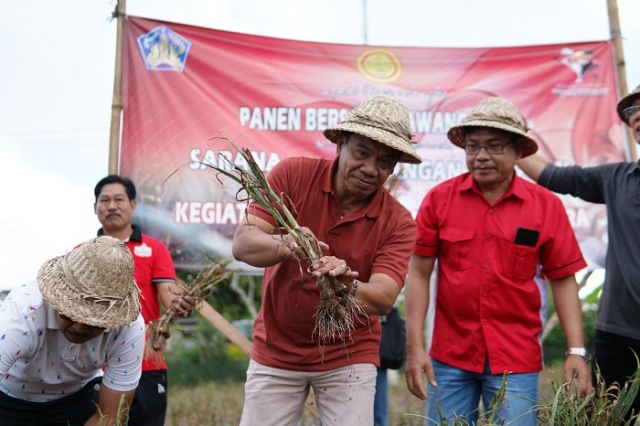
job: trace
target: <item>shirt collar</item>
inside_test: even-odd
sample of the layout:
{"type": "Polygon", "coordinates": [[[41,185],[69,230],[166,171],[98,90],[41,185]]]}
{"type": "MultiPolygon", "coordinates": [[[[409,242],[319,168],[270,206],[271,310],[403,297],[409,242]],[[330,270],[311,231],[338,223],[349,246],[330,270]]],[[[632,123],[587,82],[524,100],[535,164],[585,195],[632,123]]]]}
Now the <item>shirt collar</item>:
{"type": "MultiPolygon", "coordinates": [[[[514,176],[509,186],[506,191],[500,199],[504,199],[508,197],[513,196],[525,200],[530,198],[529,191],[526,187],[522,178],[520,178],[514,170],[514,176]]],[[[477,183],[474,179],[471,173],[467,172],[463,177],[462,182],[459,187],[461,191],[473,191],[481,195],[481,192],[477,183]]]]}
{"type": "Polygon", "coordinates": [[[47,328],[50,329],[60,330],[57,320],[58,315],[54,308],[52,307],[45,301],[47,322],[47,328]]]}
{"type": "MultiPolygon", "coordinates": [[[[138,225],[132,224],[132,229],[133,231],[127,241],[132,240],[130,241],[142,242],[142,234],[141,230],[138,225]]],[[[104,235],[104,229],[100,228],[97,233],[98,237],[104,235]]]]}
{"type": "MultiPolygon", "coordinates": [[[[374,218],[378,217],[382,209],[383,199],[388,192],[384,187],[379,189],[374,193],[372,198],[365,205],[362,210],[362,214],[370,218],[374,218]]],[[[333,178],[337,171],[339,157],[337,155],[327,166],[329,169],[329,173],[324,173],[320,186],[323,192],[331,194],[335,197],[337,203],[337,198],[333,189],[333,178]]]]}

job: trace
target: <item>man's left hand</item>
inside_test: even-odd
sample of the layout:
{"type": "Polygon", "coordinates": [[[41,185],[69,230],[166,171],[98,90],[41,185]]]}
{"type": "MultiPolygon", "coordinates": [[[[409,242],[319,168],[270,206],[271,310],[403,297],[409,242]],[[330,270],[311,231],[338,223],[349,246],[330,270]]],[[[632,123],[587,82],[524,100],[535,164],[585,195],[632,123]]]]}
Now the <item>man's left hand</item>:
{"type": "Polygon", "coordinates": [[[564,364],[564,379],[565,383],[575,383],[580,394],[583,398],[593,391],[590,368],[587,362],[583,357],[576,355],[568,355],[564,364]]]}
{"type": "Polygon", "coordinates": [[[183,295],[174,298],[172,304],[175,310],[179,317],[187,317],[192,313],[195,308],[195,302],[192,296],[187,295],[183,295]]]}

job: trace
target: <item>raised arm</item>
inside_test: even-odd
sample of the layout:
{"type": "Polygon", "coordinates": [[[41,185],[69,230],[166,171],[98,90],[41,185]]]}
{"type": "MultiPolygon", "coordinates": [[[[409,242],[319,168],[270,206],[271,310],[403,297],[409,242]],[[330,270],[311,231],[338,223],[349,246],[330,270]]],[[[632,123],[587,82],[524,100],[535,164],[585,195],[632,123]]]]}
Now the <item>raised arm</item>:
{"type": "Polygon", "coordinates": [[[550,161],[539,155],[533,155],[522,159],[519,159],[516,163],[519,168],[528,176],[535,181],[539,181],[538,180],[543,170],[550,161]]]}

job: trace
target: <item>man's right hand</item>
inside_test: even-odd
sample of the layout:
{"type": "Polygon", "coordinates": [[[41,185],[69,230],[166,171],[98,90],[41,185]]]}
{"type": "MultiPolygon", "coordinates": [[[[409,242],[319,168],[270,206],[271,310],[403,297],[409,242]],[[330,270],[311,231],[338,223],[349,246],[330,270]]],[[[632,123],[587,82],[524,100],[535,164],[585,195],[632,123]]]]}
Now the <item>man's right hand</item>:
{"type": "Polygon", "coordinates": [[[407,355],[405,366],[405,371],[407,386],[411,393],[415,396],[423,400],[427,400],[427,393],[422,378],[423,373],[425,374],[429,383],[433,386],[437,386],[437,384],[431,360],[424,349],[420,349],[412,351],[410,350],[407,355]]]}

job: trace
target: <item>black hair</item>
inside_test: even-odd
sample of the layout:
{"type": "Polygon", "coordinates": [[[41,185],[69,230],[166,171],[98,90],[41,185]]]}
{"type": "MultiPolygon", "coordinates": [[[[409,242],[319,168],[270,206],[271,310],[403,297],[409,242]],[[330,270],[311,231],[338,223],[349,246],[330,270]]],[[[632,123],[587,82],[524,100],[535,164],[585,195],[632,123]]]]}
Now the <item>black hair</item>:
{"type": "Polygon", "coordinates": [[[96,185],[94,189],[95,202],[97,203],[100,193],[103,187],[108,184],[114,184],[112,183],[122,184],[125,188],[126,193],[130,201],[135,200],[136,196],[136,189],[134,183],[128,178],[117,175],[108,175],[99,181],[96,185]]]}

